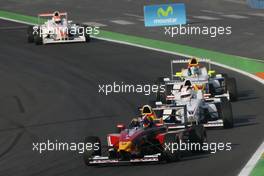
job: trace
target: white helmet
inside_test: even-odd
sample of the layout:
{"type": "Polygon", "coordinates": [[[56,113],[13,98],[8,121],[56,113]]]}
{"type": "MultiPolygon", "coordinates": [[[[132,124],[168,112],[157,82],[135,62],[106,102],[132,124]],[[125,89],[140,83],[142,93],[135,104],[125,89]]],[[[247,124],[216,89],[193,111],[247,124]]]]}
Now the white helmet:
{"type": "Polygon", "coordinates": [[[180,94],[181,100],[186,101],[190,101],[190,100],[192,96],[192,91],[190,87],[183,87],[181,90],[180,94]]]}
{"type": "Polygon", "coordinates": [[[58,24],[61,23],[62,19],[61,21],[61,16],[59,12],[57,11],[53,13],[53,21],[58,24]]]}

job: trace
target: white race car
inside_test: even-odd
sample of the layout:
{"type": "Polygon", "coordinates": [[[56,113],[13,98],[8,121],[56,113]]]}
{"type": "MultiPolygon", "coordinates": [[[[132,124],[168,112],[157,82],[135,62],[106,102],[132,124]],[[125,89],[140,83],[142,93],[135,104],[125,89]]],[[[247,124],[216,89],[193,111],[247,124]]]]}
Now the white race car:
{"type": "Polygon", "coordinates": [[[33,42],[38,45],[44,44],[55,43],[59,43],[80,42],[89,42],[90,40],[90,36],[88,32],[91,30],[87,30],[88,26],[81,25],[75,24],[68,20],[68,18],[67,13],[61,13],[57,11],[53,13],[38,14],[38,25],[34,26],[29,26],[28,31],[28,41],[29,43],[33,43],[33,42]],[[48,17],[51,19],[45,20],[44,21],[44,17],[48,17]]]}
{"type": "Polygon", "coordinates": [[[233,118],[232,107],[230,101],[225,97],[210,97],[210,94],[206,93],[201,89],[196,90],[190,80],[185,80],[184,82],[180,81],[178,82],[174,81],[172,82],[168,80],[165,83],[165,92],[159,94],[155,103],[156,107],[164,109],[162,116],[165,123],[173,124],[176,123],[182,119],[182,116],[187,116],[188,123],[195,123],[202,124],[206,127],[218,127],[222,126],[225,128],[233,128],[233,118]],[[182,110],[176,111],[171,110],[171,108],[176,106],[186,106],[187,110],[186,115],[182,110]]]}

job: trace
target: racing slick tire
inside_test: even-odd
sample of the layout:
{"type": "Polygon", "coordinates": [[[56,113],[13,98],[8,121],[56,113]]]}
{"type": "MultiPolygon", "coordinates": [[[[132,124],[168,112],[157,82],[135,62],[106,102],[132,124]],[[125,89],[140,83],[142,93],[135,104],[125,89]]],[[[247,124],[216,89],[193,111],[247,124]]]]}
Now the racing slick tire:
{"type": "Polygon", "coordinates": [[[224,77],[224,79],[227,79],[228,78],[228,74],[224,73],[221,73],[222,77],[224,77]]]}
{"type": "Polygon", "coordinates": [[[164,136],[163,151],[162,156],[162,160],[165,160],[167,162],[172,162],[179,161],[181,158],[181,151],[179,150],[179,140],[175,133],[169,133],[164,136]],[[178,148],[175,152],[174,149],[172,152],[172,148],[171,146],[175,143],[177,143],[178,144],[178,148]],[[166,146],[170,146],[168,150],[166,146]]]}
{"type": "Polygon", "coordinates": [[[34,36],[34,41],[36,45],[42,45],[43,44],[43,40],[41,36],[37,35],[34,36]]]}
{"type": "Polygon", "coordinates": [[[85,39],[87,43],[90,42],[91,38],[89,34],[85,34],[85,39]]]}
{"type": "Polygon", "coordinates": [[[229,102],[227,98],[223,98],[222,97],[219,111],[220,118],[222,118],[223,122],[223,127],[227,129],[228,128],[233,128],[234,124],[233,117],[232,107],[230,101],[229,102]]]}
{"type": "MultiPolygon", "coordinates": [[[[85,42],[88,42],[86,43],[90,42],[91,39],[90,34],[86,33],[87,29],[86,31],[86,28],[90,27],[86,25],[81,25],[82,28],[83,26],[83,30],[80,32],[83,32],[85,37],[85,42]]],[[[80,24],[75,24],[78,25],[80,24]]],[[[89,31],[89,30],[88,29],[88,31],[89,31]]]]}
{"type": "Polygon", "coordinates": [[[226,83],[227,89],[229,92],[230,96],[230,100],[233,101],[237,101],[238,94],[237,91],[236,79],[234,78],[227,78],[226,83]]]}
{"type": "Polygon", "coordinates": [[[28,43],[34,43],[34,36],[33,32],[34,32],[33,26],[29,26],[27,30],[27,39],[28,43]]]}
{"type": "Polygon", "coordinates": [[[192,151],[194,153],[200,153],[204,151],[202,149],[203,143],[207,142],[207,134],[205,129],[203,125],[202,124],[200,125],[194,126],[191,130],[189,136],[189,140],[191,144],[194,144],[191,146],[195,146],[194,150],[193,148],[192,151]]]}
{"type": "Polygon", "coordinates": [[[160,89],[161,86],[164,85],[165,85],[164,77],[159,77],[156,82],[156,84],[157,84],[159,88],[156,94],[156,101],[158,102],[162,102],[162,104],[166,104],[166,89],[165,92],[162,92],[160,89]]]}
{"type": "Polygon", "coordinates": [[[209,93],[210,93],[213,98],[216,94],[215,88],[213,84],[209,84],[209,93]]]}
{"type": "Polygon", "coordinates": [[[92,144],[92,146],[91,150],[87,150],[85,149],[83,156],[84,161],[86,165],[90,165],[90,159],[94,156],[101,156],[101,142],[99,138],[100,137],[93,136],[89,136],[85,138],[85,144],[92,144]],[[98,148],[96,151],[94,145],[97,144],[98,148]]]}

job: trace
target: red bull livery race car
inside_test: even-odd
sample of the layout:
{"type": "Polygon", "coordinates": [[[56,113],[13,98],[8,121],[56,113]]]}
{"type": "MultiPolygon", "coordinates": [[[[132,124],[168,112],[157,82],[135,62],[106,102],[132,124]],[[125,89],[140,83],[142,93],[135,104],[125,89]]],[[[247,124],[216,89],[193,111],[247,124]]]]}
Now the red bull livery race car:
{"type": "MultiPolygon", "coordinates": [[[[133,119],[127,128],[126,126],[120,124],[116,127],[121,131],[117,133],[108,134],[107,139],[108,146],[107,144],[105,155],[103,155],[103,148],[100,139],[95,136],[86,137],[85,142],[97,146],[97,147],[92,150],[86,150],[84,154],[84,160],[87,165],[113,164],[122,163],[156,162],[162,161],[169,162],[178,161],[184,153],[178,147],[176,150],[175,146],[181,143],[196,143],[201,144],[206,141],[206,131],[202,125],[188,124],[186,118],[182,118],[179,122],[169,126],[162,122],[162,118],[157,118],[156,113],[157,112],[163,111],[163,109],[152,109],[150,106],[146,105],[141,108],[142,117],[133,119]]],[[[186,114],[186,106],[176,106],[171,109],[183,109],[186,114]]]]}

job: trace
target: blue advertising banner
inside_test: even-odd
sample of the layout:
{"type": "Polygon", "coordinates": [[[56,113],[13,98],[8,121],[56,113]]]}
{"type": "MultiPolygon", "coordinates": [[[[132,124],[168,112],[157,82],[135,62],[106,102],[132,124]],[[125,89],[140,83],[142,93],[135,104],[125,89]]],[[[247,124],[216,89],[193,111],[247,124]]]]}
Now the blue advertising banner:
{"type": "Polygon", "coordinates": [[[186,24],[186,15],[185,4],[181,3],[176,3],[174,4],[166,4],[156,5],[144,6],[144,19],[145,25],[146,27],[161,26],[181,25],[186,24]]]}
{"type": "Polygon", "coordinates": [[[264,9],[264,0],[247,0],[247,2],[251,8],[262,9],[264,9]]]}

